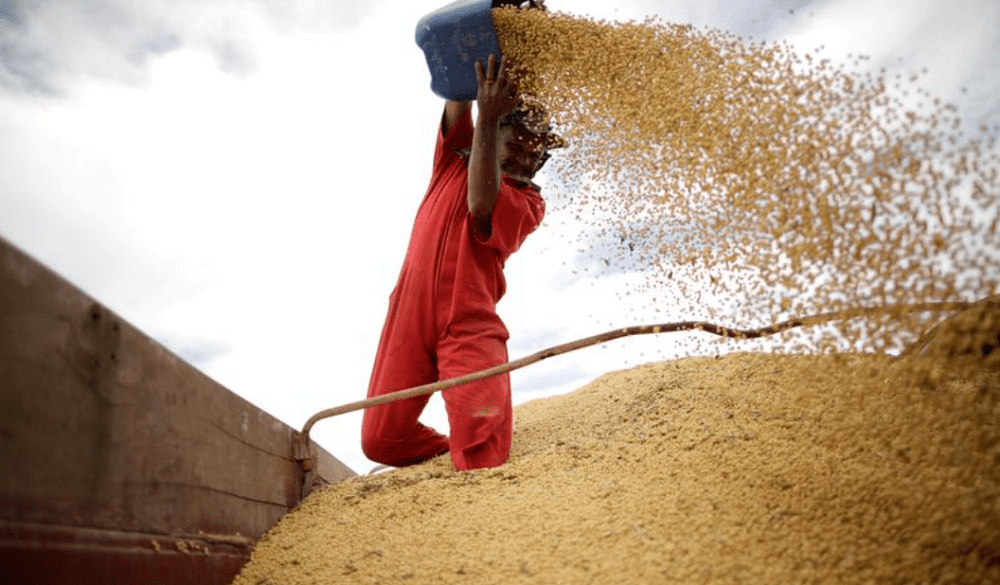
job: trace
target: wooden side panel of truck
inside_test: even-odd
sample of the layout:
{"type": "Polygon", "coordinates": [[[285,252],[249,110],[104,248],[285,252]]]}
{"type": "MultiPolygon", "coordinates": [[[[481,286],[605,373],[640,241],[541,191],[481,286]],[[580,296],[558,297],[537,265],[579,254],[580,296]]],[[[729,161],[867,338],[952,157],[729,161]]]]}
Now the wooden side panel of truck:
{"type": "MultiPolygon", "coordinates": [[[[0,575],[9,583],[228,583],[247,559],[252,543],[301,500],[304,475],[292,452],[295,430],[223,387],[8,242],[0,238],[0,575]]],[[[335,482],[355,474],[322,448],[313,445],[312,461],[320,481],[335,482]]]]}

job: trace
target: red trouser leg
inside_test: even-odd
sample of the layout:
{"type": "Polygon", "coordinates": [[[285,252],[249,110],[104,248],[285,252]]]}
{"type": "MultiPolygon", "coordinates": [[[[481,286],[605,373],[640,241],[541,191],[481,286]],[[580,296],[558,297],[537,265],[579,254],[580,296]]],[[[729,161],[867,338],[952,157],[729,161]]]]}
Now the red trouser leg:
{"type": "MultiPolygon", "coordinates": [[[[450,425],[450,450],[452,461],[458,470],[496,467],[506,462],[509,457],[512,433],[512,406],[509,374],[503,374],[444,390],[443,394],[450,425]]],[[[438,345],[438,371],[441,379],[448,379],[489,368],[507,362],[506,342],[495,337],[477,336],[445,337],[438,345]]]]}
{"type": "MultiPolygon", "coordinates": [[[[447,437],[417,421],[429,399],[428,395],[366,408],[362,423],[362,447],[366,456],[373,461],[397,467],[419,463],[448,451],[449,445],[447,437]]],[[[398,335],[402,328],[394,329],[387,327],[390,337],[381,344],[376,359],[368,392],[368,398],[429,383],[437,380],[437,370],[421,342],[406,335],[392,338],[393,334],[398,335]]]]}

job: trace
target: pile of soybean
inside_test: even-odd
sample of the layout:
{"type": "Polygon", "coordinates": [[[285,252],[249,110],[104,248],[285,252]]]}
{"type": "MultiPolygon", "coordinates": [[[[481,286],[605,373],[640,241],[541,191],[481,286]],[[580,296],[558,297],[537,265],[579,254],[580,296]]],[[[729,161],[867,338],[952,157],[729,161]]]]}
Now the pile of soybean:
{"type": "Polygon", "coordinates": [[[514,446],[510,462],[496,469],[456,472],[446,456],[409,468],[351,479],[312,494],[261,539],[236,585],[318,583],[651,583],[878,583],[885,584],[1000,583],[1000,391],[997,370],[961,374],[951,363],[934,363],[934,382],[912,376],[911,357],[894,359],[883,355],[779,355],[733,354],[718,358],[690,357],[607,374],[572,394],[530,402],[515,409],[514,446]]]}
{"type": "MultiPolygon", "coordinates": [[[[643,292],[648,300],[634,311],[637,321],[656,320],[658,311],[683,319],[715,319],[738,327],[754,327],[808,314],[857,307],[945,301],[970,301],[1000,293],[1000,127],[964,123],[957,108],[922,89],[920,70],[908,76],[877,69],[864,55],[838,66],[818,52],[801,52],[784,42],[753,42],[720,30],[658,21],[612,22],[559,13],[506,7],[492,12],[502,51],[522,69],[520,88],[527,99],[542,104],[571,146],[555,152],[546,170],[546,194],[554,219],[571,217],[579,228],[581,254],[595,257],[595,277],[622,271],[646,274],[643,292]]],[[[848,322],[796,342],[801,351],[896,351],[931,325],[940,315],[906,316],[900,311],[883,319],[848,322]]]]}

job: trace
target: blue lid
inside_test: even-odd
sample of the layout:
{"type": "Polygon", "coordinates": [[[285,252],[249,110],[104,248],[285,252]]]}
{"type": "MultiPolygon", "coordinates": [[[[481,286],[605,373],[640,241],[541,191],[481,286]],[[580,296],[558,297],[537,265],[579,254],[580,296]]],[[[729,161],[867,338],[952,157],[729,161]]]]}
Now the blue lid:
{"type": "Polygon", "coordinates": [[[500,58],[501,54],[490,14],[492,0],[458,0],[423,17],[418,23],[416,30],[416,42],[424,52],[431,75],[431,88],[434,93],[446,99],[457,101],[470,101],[475,99],[478,89],[474,63],[480,59],[485,66],[491,53],[500,58]]]}

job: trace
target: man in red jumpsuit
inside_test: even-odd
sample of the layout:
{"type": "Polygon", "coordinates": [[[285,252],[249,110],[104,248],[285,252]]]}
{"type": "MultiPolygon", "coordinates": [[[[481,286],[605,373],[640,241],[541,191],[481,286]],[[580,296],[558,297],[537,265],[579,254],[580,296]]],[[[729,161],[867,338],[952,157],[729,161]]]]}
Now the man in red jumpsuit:
{"type": "MultiPolygon", "coordinates": [[[[542,221],[545,205],[531,179],[547,158],[547,149],[562,146],[559,138],[550,133],[538,110],[522,107],[506,56],[499,61],[492,54],[485,67],[477,61],[477,118],[473,125],[471,102],[447,102],[438,134],[430,185],[418,211],[404,263],[390,301],[369,386],[368,398],[486,369],[508,361],[506,343],[509,335],[495,308],[505,291],[504,262],[542,221]]],[[[442,391],[451,430],[447,437],[417,421],[429,399],[427,395],[366,408],[362,428],[362,447],[368,459],[391,466],[411,465],[448,452],[457,470],[500,466],[509,458],[512,430],[512,407],[509,375],[504,374],[442,391]]]]}

